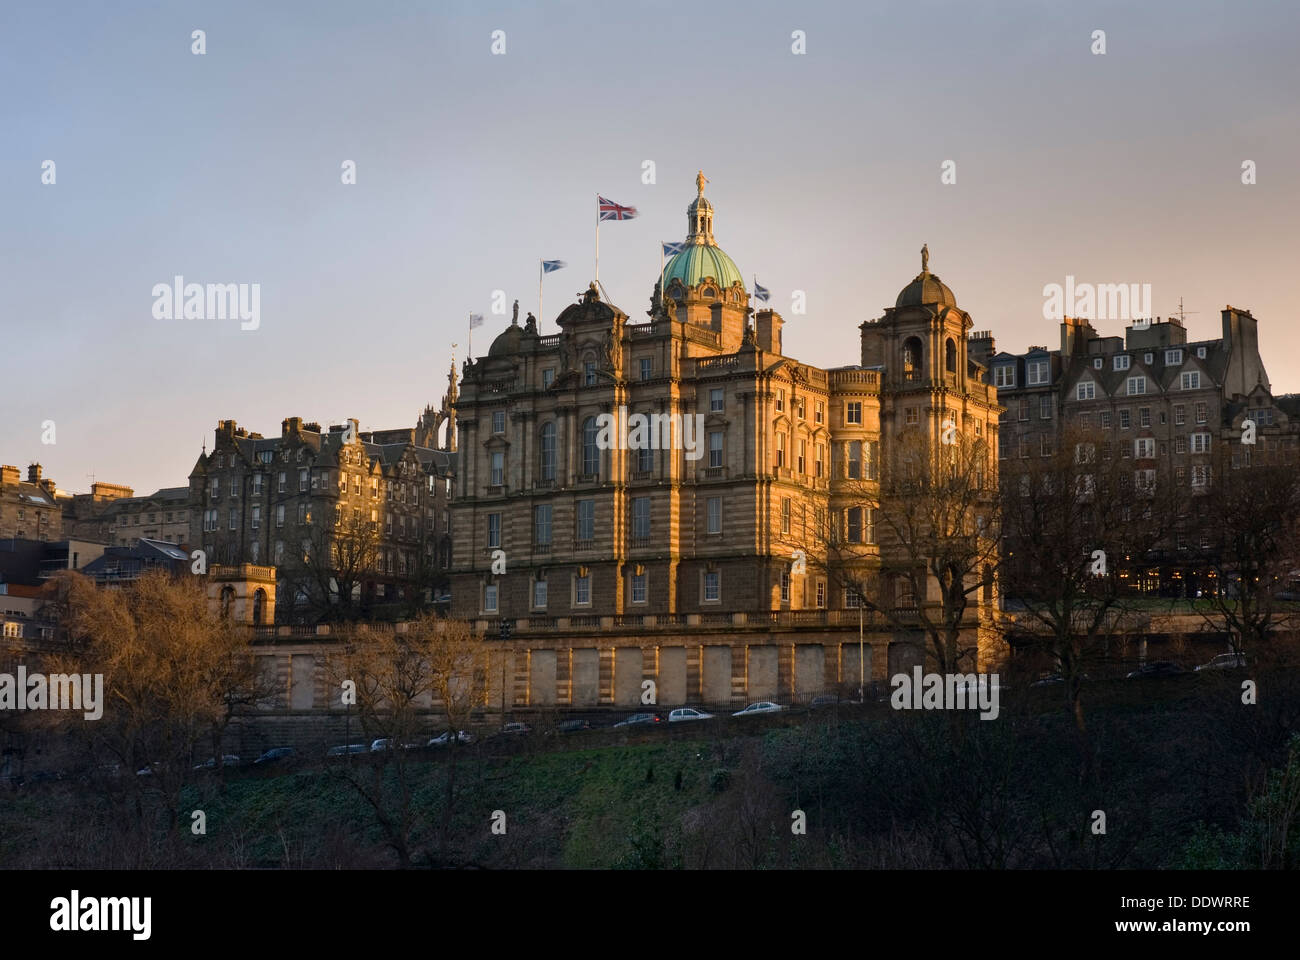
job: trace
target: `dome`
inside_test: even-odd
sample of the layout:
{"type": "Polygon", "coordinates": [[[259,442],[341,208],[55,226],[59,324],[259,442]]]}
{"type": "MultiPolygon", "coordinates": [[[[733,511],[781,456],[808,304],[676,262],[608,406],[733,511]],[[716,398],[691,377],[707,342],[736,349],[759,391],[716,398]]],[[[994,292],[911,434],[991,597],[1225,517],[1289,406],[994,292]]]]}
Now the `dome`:
{"type": "Polygon", "coordinates": [[[516,324],[512,324],[493,341],[488,353],[489,357],[503,356],[519,352],[520,342],[523,335],[522,329],[516,324]]]}
{"type": "Polygon", "coordinates": [[[714,244],[698,243],[692,244],[669,260],[665,268],[663,289],[667,291],[674,277],[687,287],[695,287],[707,277],[712,277],[724,290],[734,283],[744,284],[740,271],[732,259],[719,247],[714,244]]]}
{"type": "Polygon", "coordinates": [[[898,294],[895,307],[927,305],[935,305],[956,307],[955,295],[936,275],[923,271],[898,294]]]}

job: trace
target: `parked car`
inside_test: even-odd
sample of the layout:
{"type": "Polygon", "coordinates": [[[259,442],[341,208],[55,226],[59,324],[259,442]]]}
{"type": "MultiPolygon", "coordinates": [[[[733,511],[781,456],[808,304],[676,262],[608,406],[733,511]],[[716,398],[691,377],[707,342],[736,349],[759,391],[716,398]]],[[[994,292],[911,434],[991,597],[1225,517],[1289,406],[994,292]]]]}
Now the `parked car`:
{"type": "MultiPolygon", "coordinates": [[[[221,764],[225,767],[237,767],[240,763],[240,757],[233,755],[223,755],[221,764]]],[[[210,758],[206,762],[195,766],[193,770],[209,770],[216,769],[217,763],[215,758],[210,758]]]]}
{"type": "Polygon", "coordinates": [[[342,745],[329,748],[326,753],[326,757],[340,756],[370,752],[370,747],[363,743],[342,745]]]}
{"type": "MultiPolygon", "coordinates": [[[[437,737],[430,739],[425,746],[430,747],[441,747],[449,745],[452,739],[452,735],[451,731],[447,731],[437,737]]],[[[465,731],[461,730],[456,733],[455,738],[458,743],[465,744],[473,742],[473,736],[465,731]]]]}
{"type": "Polygon", "coordinates": [[[765,701],[750,704],[741,710],[737,711],[732,714],[733,717],[738,717],[780,712],[783,708],[776,703],[765,701]]]}
{"type": "Polygon", "coordinates": [[[693,708],[679,708],[671,711],[668,717],[668,723],[712,719],[714,715],[697,710],[693,708]]]}
{"type": "Polygon", "coordinates": [[[568,733],[595,729],[589,720],[577,719],[570,719],[563,721],[557,725],[556,731],[560,733],[568,733]]]}
{"type": "MultiPolygon", "coordinates": [[[[1059,673],[1053,673],[1042,676],[1036,681],[1029,685],[1033,688],[1049,687],[1060,684],[1064,682],[1063,676],[1059,673]]],[[[1085,673],[1079,675],[1080,681],[1087,681],[1091,678],[1085,673]]]]}
{"type": "Polygon", "coordinates": [[[1159,678],[1180,675],[1187,671],[1171,661],[1150,661],[1142,665],[1137,669],[1127,674],[1127,679],[1138,679],[1159,678]]]}
{"type": "Polygon", "coordinates": [[[833,695],[824,695],[815,696],[809,703],[809,709],[817,709],[828,706],[833,706],[839,702],[839,698],[833,695]]]}
{"type": "Polygon", "coordinates": [[[394,748],[394,742],[392,738],[379,738],[372,742],[369,749],[373,752],[385,751],[394,748]]]}
{"type": "Polygon", "coordinates": [[[280,747],[267,750],[263,754],[253,761],[254,765],[266,765],[289,760],[294,758],[297,754],[296,748],[291,747],[280,747]]]}
{"type": "Polygon", "coordinates": [[[531,726],[523,722],[511,722],[505,724],[502,729],[502,734],[513,735],[517,736],[529,734],[532,730],[531,726]]]}
{"type": "Polygon", "coordinates": [[[614,724],[615,727],[624,727],[638,725],[646,725],[657,724],[663,722],[663,718],[659,715],[654,713],[636,713],[614,724]]]}
{"type": "Polygon", "coordinates": [[[1216,656],[1210,661],[1195,667],[1194,673],[1209,670],[1223,670],[1243,668],[1247,667],[1247,659],[1245,655],[1240,653],[1224,653],[1216,656]]]}

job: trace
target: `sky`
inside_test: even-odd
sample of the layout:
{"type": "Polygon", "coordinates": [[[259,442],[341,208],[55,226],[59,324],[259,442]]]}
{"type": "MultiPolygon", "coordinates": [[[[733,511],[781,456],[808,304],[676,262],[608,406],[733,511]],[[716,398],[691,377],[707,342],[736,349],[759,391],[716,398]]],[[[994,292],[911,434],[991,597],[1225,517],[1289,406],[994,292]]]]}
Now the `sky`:
{"type": "MultiPolygon", "coordinates": [[[[469,313],[486,315],[472,342],[477,356],[509,322],[511,301],[536,312],[539,259],[565,259],[569,267],[547,276],[542,333],[593,277],[597,193],[639,210],[638,218],[602,227],[600,279],[613,302],[641,323],[659,268],[659,241],[683,239],[697,169],[709,176],[716,239],[785,318],[785,353],[821,367],[856,362],[860,321],[877,318],[920,269],[919,251],[1000,350],[1059,344],[1057,325],[1042,314],[1047,283],[1150,283],[1155,315],[1175,314],[1182,297],[1190,340],[1217,337],[1224,304],[1253,310],[1274,392],[1300,391],[1300,332],[1287,320],[1296,245],[1300,5],[1290,2],[761,2],[261,2],[73,3],[0,4],[0,357],[0,461],[20,466],[39,460],[61,489],[85,492],[94,479],[130,485],[140,494],[182,483],[221,418],[270,437],[290,415],[326,424],[357,417],[363,430],[413,426],[424,405],[441,400],[452,355],[465,358],[469,313]],[[258,283],[261,309],[256,330],[235,319],[156,318],[154,286],[180,275],[189,283],[258,283]],[[1254,162],[1256,183],[1242,184],[1242,162],[1254,162]],[[193,30],[204,30],[205,53],[194,54],[193,30]],[[342,183],[344,162],[355,163],[356,183],[342,183]]],[[[1098,321],[1099,333],[1121,335],[1123,323],[1098,321]]]]}

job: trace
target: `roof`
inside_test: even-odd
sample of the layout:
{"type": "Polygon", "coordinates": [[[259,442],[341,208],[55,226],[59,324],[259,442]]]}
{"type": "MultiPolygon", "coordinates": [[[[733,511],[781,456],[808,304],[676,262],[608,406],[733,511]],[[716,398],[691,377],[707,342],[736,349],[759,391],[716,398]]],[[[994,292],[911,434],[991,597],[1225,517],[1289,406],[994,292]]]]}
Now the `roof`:
{"type": "Polygon", "coordinates": [[[672,257],[664,268],[663,289],[667,290],[672,280],[677,278],[685,287],[695,287],[707,278],[713,278],[723,289],[738,283],[744,288],[744,281],[739,269],[732,259],[716,244],[696,242],[672,257]]]}
{"type": "Polygon", "coordinates": [[[924,270],[900,291],[895,303],[895,307],[930,305],[950,306],[955,308],[957,305],[954,293],[938,277],[927,270],[924,270]]]}

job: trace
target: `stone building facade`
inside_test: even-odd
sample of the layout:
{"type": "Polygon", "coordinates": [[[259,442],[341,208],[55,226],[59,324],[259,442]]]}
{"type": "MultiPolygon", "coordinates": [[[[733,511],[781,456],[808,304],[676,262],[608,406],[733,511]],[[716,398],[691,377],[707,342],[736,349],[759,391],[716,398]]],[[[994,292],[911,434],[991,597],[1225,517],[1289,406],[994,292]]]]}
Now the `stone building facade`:
{"type": "MultiPolygon", "coordinates": [[[[593,285],[555,319],[561,333],[542,337],[531,314],[522,327],[515,318],[483,357],[466,361],[456,408],[461,463],[452,510],[452,612],[466,619],[503,618],[547,630],[597,623],[753,627],[789,612],[836,613],[854,605],[843,576],[828,563],[826,532],[862,543],[861,556],[884,567],[896,561],[885,542],[877,546],[871,510],[881,469],[902,435],[920,433],[936,443],[945,424],[995,444],[999,406],[982,366],[966,357],[971,320],[923,259],[922,270],[878,319],[860,324],[861,363],[830,369],[809,365],[783,353],[783,317],[768,308],[753,312],[741,272],[713,238],[714,209],[700,182],[689,209],[686,248],[668,262],[650,300],[649,321],[635,324],[593,285]],[[653,441],[636,435],[638,414],[646,418],[653,441]],[[806,572],[791,560],[798,548],[810,553],[806,572]]],[[[857,631],[855,614],[841,624],[857,631]]]]}
{"type": "Polygon", "coordinates": [[[43,477],[40,463],[34,463],[29,466],[26,480],[23,479],[18,468],[10,465],[0,466],[0,539],[29,539],[43,541],[57,541],[63,538],[62,508],[56,495],[56,486],[52,480],[43,477]]]}
{"type": "Polygon", "coordinates": [[[1189,341],[1183,321],[1173,317],[1132,324],[1119,336],[1101,336],[1087,320],[1067,317],[1060,325],[1060,349],[1036,346],[1019,355],[996,351],[993,336],[985,331],[971,336],[970,353],[987,358],[988,375],[1005,410],[1001,423],[999,457],[1002,462],[1050,456],[1070,428],[1101,432],[1101,457],[1130,461],[1136,474],[1167,475],[1187,497],[1187,523],[1180,523],[1160,561],[1143,567],[1131,581],[1141,590],[1196,595],[1198,559],[1209,547],[1209,538],[1197,532],[1208,519],[1197,515],[1196,496],[1208,490],[1215,462],[1238,466],[1295,447],[1300,439],[1300,397],[1274,396],[1259,348],[1258,323],[1249,310],[1228,306],[1222,310],[1220,338],[1189,341]],[[1253,424],[1255,444],[1243,444],[1247,419],[1253,424]]]}
{"type": "Polygon", "coordinates": [[[266,607],[286,622],[304,622],[331,616],[342,605],[359,615],[378,615],[385,608],[436,603],[446,591],[445,571],[450,557],[448,504],[454,472],[454,454],[416,444],[414,428],[362,433],[356,420],[327,428],[295,417],[284,419],[278,438],[249,432],[229,420],[218,423],[213,449],[202,454],[191,473],[188,505],[190,512],[189,544],[205,551],[207,562],[231,567],[246,564],[275,567],[276,598],[266,607]],[[349,561],[363,550],[365,556],[347,600],[331,566],[344,550],[341,539],[348,538],[349,561]]]}
{"type": "Polygon", "coordinates": [[[95,482],[89,494],[77,494],[64,501],[64,524],[69,536],[98,541],[110,546],[132,547],[141,539],[184,545],[190,543],[189,490],[187,486],[162,488],[147,496],[135,497],[131,487],[95,482]]]}

